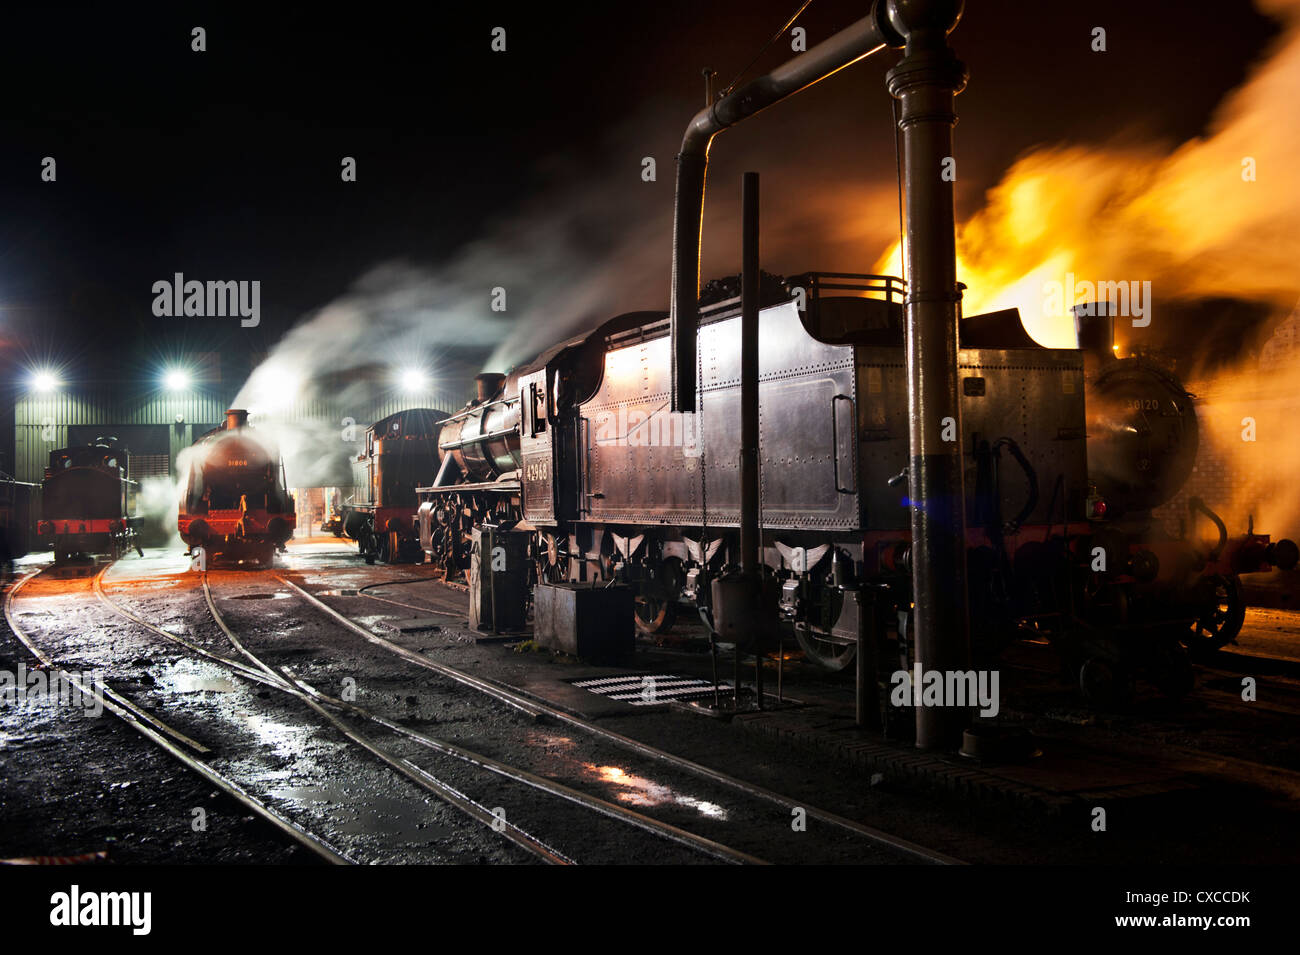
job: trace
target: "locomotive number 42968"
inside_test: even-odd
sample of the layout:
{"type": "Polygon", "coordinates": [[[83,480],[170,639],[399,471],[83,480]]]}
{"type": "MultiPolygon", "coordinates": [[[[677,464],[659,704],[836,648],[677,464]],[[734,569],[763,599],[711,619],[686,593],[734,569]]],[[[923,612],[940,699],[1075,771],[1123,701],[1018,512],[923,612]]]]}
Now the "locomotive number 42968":
{"type": "Polygon", "coordinates": [[[545,460],[530,462],[525,466],[525,475],[527,480],[532,481],[545,481],[549,476],[549,462],[545,460]]]}

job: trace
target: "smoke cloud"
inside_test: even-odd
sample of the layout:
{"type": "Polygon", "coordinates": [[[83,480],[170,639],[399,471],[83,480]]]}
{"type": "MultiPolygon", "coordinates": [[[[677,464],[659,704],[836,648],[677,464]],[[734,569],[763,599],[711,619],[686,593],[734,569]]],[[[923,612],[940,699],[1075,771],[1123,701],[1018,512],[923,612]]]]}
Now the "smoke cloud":
{"type": "MultiPolygon", "coordinates": [[[[1294,164],[1300,152],[1300,124],[1294,119],[1300,98],[1300,0],[1258,0],[1259,8],[1285,24],[1283,32],[1246,79],[1220,103],[1204,135],[1171,149],[1160,144],[1127,142],[1107,147],[1068,145],[1037,149],[1021,157],[987,195],[985,206],[958,230],[959,278],[968,284],[964,305],[966,314],[1017,306],[1031,335],[1044,344],[1067,348],[1075,342],[1068,301],[1048,309],[1047,282],[1064,283],[1067,273],[1088,281],[1150,281],[1154,302],[1150,328],[1129,330],[1120,321],[1116,337],[1127,347],[1191,342],[1201,348],[1194,367],[1179,369],[1197,400],[1202,442],[1197,469],[1185,490],[1162,513],[1172,525],[1184,513],[1187,496],[1198,493],[1228,521],[1230,533],[1243,533],[1251,516],[1262,533],[1300,535],[1300,500],[1293,491],[1293,475],[1300,470],[1300,405],[1293,396],[1300,371],[1300,270],[1300,185],[1294,164]],[[1269,316],[1262,330],[1225,311],[1229,335],[1213,327],[1205,309],[1179,307],[1225,297],[1251,303],[1269,316]]],[[[899,250],[894,243],[875,269],[899,273],[899,250]]]]}
{"type": "MultiPolygon", "coordinates": [[[[674,157],[686,118],[678,107],[653,107],[611,132],[592,154],[549,157],[529,170],[544,186],[515,213],[491,223],[452,260],[434,265],[387,263],[368,270],[345,295],[301,321],[275,347],[240,390],[234,406],[250,409],[255,424],[281,446],[291,486],[351,485],[351,460],[358,446],[342,439],[344,416],[352,415],[361,433],[368,423],[357,411],[404,398],[392,389],[392,370],[424,365],[436,385],[433,395],[400,400],[392,409],[423,404],[457,408],[469,395],[471,376],[479,370],[506,371],[620,313],[668,308],[674,157]],[[505,310],[492,310],[495,289],[504,290],[505,310]],[[646,179],[645,158],[654,159],[653,179],[646,179]]],[[[758,168],[764,175],[763,231],[764,267],[771,271],[839,270],[860,272],[896,231],[896,193],[890,177],[880,186],[865,185],[860,152],[799,148],[801,143],[827,139],[817,117],[802,111],[787,117],[782,137],[765,136],[722,149],[711,174],[704,230],[703,279],[739,271],[739,181],[743,169],[758,168]]],[[[887,129],[888,106],[882,102],[880,129],[887,129]]],[[[880,161],[892,178],[892,154],[880,161]]]]}
{"type": "MultiPolygon", "coordinates": [[[[1052,303],[1044,290],[1048,282],[1064,283],[1069,272],[1081,281],[1150,281],[1155,304],[1151,337],[1166,341],[1188,330],[1174,327],[1177,301],[1229,296],[1268,305],[1276,319],[1287,312],[1300,294],[1300,176],[1294,175],[1294,157],[1300,154],[1300,124],[1293,120],[1300,97],[1300,0],[1259,0],[1259,8],[1284,22],[1286,29],[1244,83],[1221,101],[1205,134],[1171,150],[1158,144],[1130,142],[1109,147],[1071,145],[1037,149],[1021,157],[987,195],[985,207],[960,227],[958,240],[959,278],[967,284],[966,314],[1018,306],[1029,332],[1043,344],[1069,348],[1073,343],[1072,302],[1052,303]]],[[[895,244],[877,264],[877,271],[899,271],[899,252],[895,244]]]]}

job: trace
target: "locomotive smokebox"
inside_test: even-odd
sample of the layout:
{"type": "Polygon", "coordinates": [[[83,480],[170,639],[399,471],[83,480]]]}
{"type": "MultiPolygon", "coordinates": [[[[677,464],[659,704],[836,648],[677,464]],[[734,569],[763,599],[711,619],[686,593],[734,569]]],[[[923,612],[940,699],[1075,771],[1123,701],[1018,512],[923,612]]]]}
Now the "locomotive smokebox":
{"type": "Polygon", "coordinates": [[[1087,383],[1088,476],[1114,515],[1145,512],[1168,501],[1185,485],[1195,463],[1198,444],[1198,421],[1191,397],[1172,374],[1140,358],[1130,358],[1103,364],[1101,373],[1087,383]]]}
{"type": "Polygon", "coordinates": [[[486,372],[475,375],[476,401],[481,403],[490,400],[500,389],[505,380],[506,376],[501,373],[486,372]]]}
{"type": "Polygon", "coordinates": [[[246,427],[248,423],[248,412],[244,409],[228,409],[225,413],[226,417],[225,430],[235,430],[239,428],[246,427]]]}

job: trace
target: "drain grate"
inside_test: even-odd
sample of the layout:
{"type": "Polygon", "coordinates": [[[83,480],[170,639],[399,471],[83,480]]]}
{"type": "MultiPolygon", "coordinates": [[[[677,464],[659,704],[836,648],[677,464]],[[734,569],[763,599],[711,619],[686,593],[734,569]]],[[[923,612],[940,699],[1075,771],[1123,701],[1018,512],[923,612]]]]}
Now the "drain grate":
{"type": "MultiPolygon", "coordinates": [[[[690,702],[712,696],[714,688],[712,683],[697,678],[664,674],[634,674],[589,680],[573,681],[573,685],[593,693],[638,706],[662,704],[674,701],[690,702]]],[[[723,686],[723,692],[730,694],[730,686],[723,686]]]]}

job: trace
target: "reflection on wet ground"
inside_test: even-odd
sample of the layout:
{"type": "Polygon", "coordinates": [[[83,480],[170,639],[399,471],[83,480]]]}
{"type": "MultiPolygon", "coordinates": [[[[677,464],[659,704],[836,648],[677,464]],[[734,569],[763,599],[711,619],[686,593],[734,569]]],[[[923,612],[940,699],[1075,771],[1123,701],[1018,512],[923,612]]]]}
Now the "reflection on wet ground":
{"type": "Polygon", "coordinates": [[[609,765],[597,766],[586,762],[584,767],[589,773],[612,789],[617,800],[631,805],[649,808],[672,804],[683,806],[695,810],[703,816],[725,822],[728,817],[726,810],[717,804],[677,792],[670,787],[628,772],[619,767],[609,765]]]}
{"type": "Polygon", "coordinates": [[[153,671],[152,675],[161,689],[169,692],[180,693],[210,692],[227,693],[235,692],[239,687],[224,675],[225,671],[217,666],[204,666],[183,661],[164,671],[153,671]]]}
{"type": "Polygon", "coordinates": [[[394,837],[411,840],[418,836],[422,839],[438,839],[447,836],[446,829],[429,819],[428,806],[397,798],[392,798],[370,788],[357,785],[337,785],[327,783],[278,787],[270,791],[271,797],[300,806],[327,810],[336,832],[347,835],[394,837]]]}
{"type": "Polygon", "coordinates": [[[570,751],[577,750],[573,738],[534,731],[524,734],[529,746],[545,750],[552,767],[561,761],[570,767],[578,769],[584,777],[600,782],[617,801],[633,806],[648,808],[670,805],[676,805],[695,810],[702,816],[719,821],[727,821],[729,817],[727,810],[718,804],[676,791],[670,786],[630,772],[619,766],[607,764],[600,765],[575,758],[570,751]]]}

